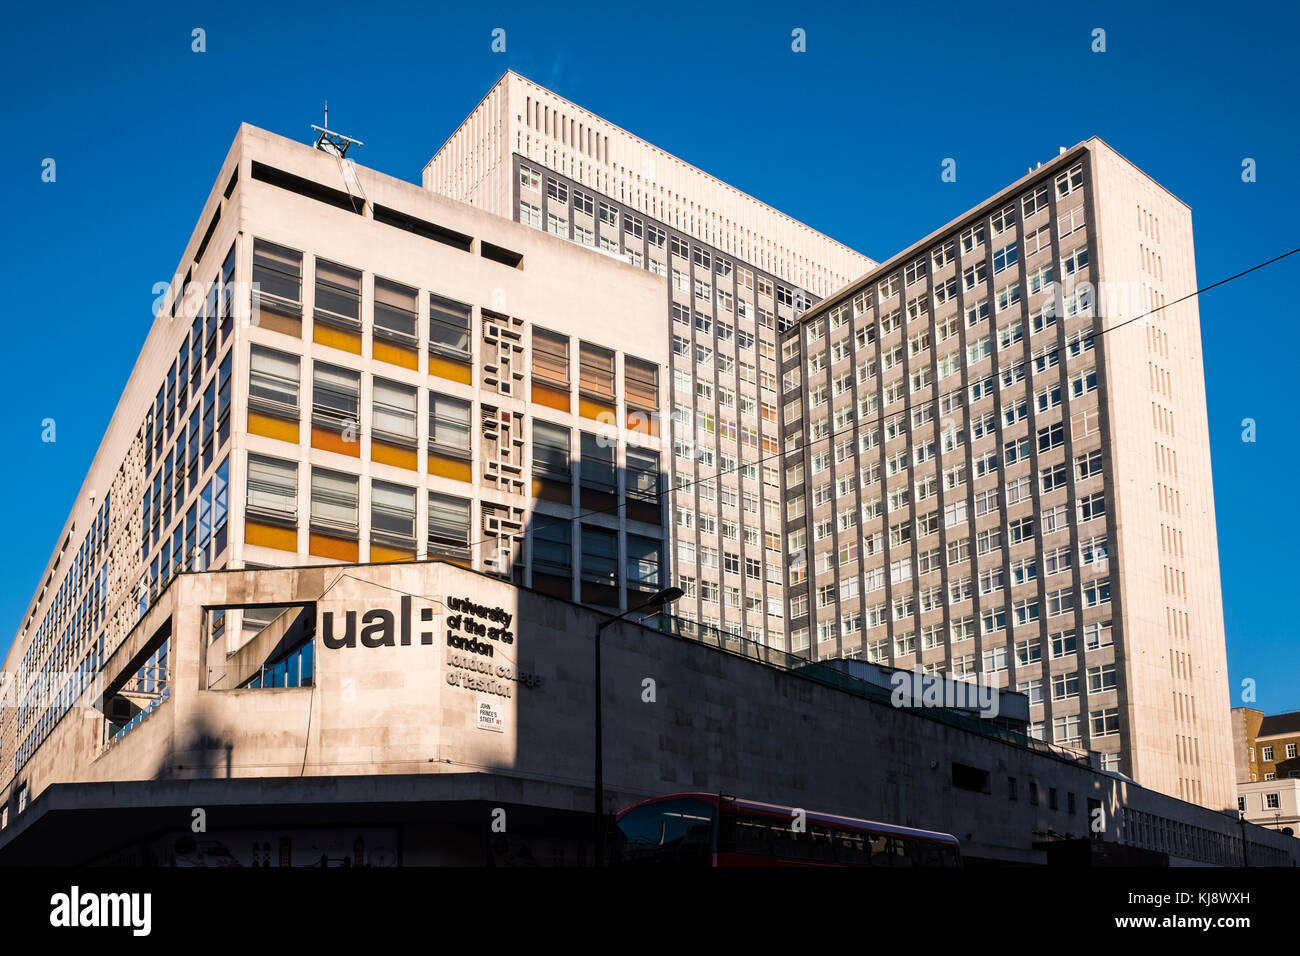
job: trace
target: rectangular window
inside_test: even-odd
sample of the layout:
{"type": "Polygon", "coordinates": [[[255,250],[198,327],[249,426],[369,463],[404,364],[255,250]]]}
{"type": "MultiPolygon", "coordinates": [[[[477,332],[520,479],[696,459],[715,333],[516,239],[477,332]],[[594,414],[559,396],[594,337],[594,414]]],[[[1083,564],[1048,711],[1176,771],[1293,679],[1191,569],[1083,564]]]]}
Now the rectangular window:
{"type": "Polygon", "coordinates": [[[247,511],[250,517],[268,518],[296,526],[297,514],[297,463],[250,454],[248,458],[247,493],[247,511]]]}
{"type": "Polygon", "coordinates": [[[615,402],[614,379],[614,352],[606,349],[583,342],[580,346],[580,377],[579,386],[581,391],[591,396],[611,403],[615,402]]]}
{"type": "Polygon", "coordinates": [[[361,272],[317,257],[315,261],[315,321],[353,329],[360,329],[361,272]]]}
{"type": "Polygon", "coordinates": [[[371,538],[404,549],[414,550],[415,532],[415,489],[380,481],[373,481],[371,485],[371,538]]]}
{"type": "Polygon", "coordinates": [[[533,477],[568,483],[571,481],[570,430],[566,427],[534,419],[532,432],[533,442],[533,477]]]}
{"type": "Polygon", "coordinates": [[[661,587],[662,541],[656,539],[630,534],[626,537],[627,557],[626,580],[629,591],[655,592],[661,587]]]}
{"type": "Polygon", "coordinates": [[[617,587],[618,561],[617,532],[586,525],[581,528],[583,600],[599,600],[608,604],[617,604],[617,596],[612,591],[617,587]],[[595,585],[591,589],[586,585],[595,585]]]}
{"type": "Polygon", "coordinates": [[[375,336],[413,346],[417,343],[417,330],[418,290],[376,276],[374,281],[373,330],[375,336]]]}
{"type": "Polygon", "coordinates": [[[428,494],[428,553],[430,557],[446,556],[465,560],[469,556],[470,500],[433,492],[428,494]]]}
{"type": "Polygon", "coordinates": [[[1087,672],[1088,688],[1090,693],[1096,693],[1117,689],[1117,673],[1115,664],[1107,664],[1089,668],[1087,672]]]}
{"type": "Polygon", "coordinates": [[[1090,713],[1091,734],[1094,738],[1117,735],[1120,731],[1119,722],[1119,711],[1115,708],[1090,713]]]}
{"type": "Polygon", "coordinates": [[[533,516],[532,523],[533,552],[532,557],[534,574],[543,574],[565,579],[572,578],[571,523],[568,519],[553,517],[538,513],[533,516]]]}
{"type": "Polygon", "coordinates": [[[326,532],[355,537],[358,529],[358,477],[313,467],[311,475],[311,526],[326,532]]]}
{"type": "Polygon", "coordinates": [[[429,392],[429,445],[431,451],[456,457],[467,458],[471,455],[470,436],[471,402],[434,392],[429,392]]]}
{"type": "Polygon", "coordinates": [[[439,352],[466,359],[470,356],[469,339],[472,309],[470,305],[430,293],[429,299],[430,325],[429,350],[439,352]]]}
{"type": "Polygon", "coordinates": [[[570,385],[569,372],[569,340],[568,336],[533,326],[532,333],[533,361],[532,370],[534,381],[539,380],[567,391],[570,385]]]}
{"type": "Polygon", "coordinates": [[[652,414],[657,412],[659,403],[658,394],[658,366],[652,363],[642,361],[629,357],[624,358],[624,373],[626,400],[629,410],[635,409],[652,414]]]}
{"type": "Polygon", "coordinates": [[[1079,694],[1079,683],[1077,670],[1066,673],[1052,675],[1051,679],[1053,700],[1063,700],[1077,698],[1079,694]]]}
{"type": "Polygon", "coordinates": [[[581,485],[583,489],[601,494],[615,494],[617,486],[614,443],[605,437],[583,432],[581,436],[581,485]]]}
{"type": "Polygon", "coordinates": [[[298,403],[299,383],[299,356],[253,345],[251,349],[249,395],[249,405],[258,410],[296,419],[299,413],[298,403]]]}
{"type": "Polygon", "coordinates": [[[337,429],[343,429],[350,425],[355,428],[359,423],[358,415],[360,387],[360,372],[316,362],[314,366],[313,399],[313,422],[337,429]]]}
{"type": "Polygon", "coordinates": [[[301,295],[302,253],[256,238],[254,242],[252,277],[254,324],[261,325],[262,311],[296,320],[301,319],[301,295]]]}
{"type": "Polygon", "coordinates": [[[626,452],[626,493],[629,498],[637,498],[658,505],[660,476],[659,456],[657,452],[628,445],[626,452]]]}
{"type": "Polygon", "coordinates": [[[378,378],[373,378],[373,409],[372,430],[375,438],[386,442],[413,447],[417,444],[417,389],[413,387],[378,378]]]}

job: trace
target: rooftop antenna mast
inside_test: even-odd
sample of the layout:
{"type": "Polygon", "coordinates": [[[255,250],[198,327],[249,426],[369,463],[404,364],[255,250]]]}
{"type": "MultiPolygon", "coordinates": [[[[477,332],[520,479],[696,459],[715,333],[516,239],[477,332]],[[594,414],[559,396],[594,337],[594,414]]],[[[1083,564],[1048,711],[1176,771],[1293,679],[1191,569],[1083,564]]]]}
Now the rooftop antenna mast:
{"type": "Polygon", "coordinates": [[[339,133],[333,132],[328,129],[328,101],[325,101],[324,118],[324,126],[319,126],[312,124],[311,128],[316,131],[318,135],[314,144],[315,148],[344,159],[350,146],[362,147],[365,143],[339,133]]]}

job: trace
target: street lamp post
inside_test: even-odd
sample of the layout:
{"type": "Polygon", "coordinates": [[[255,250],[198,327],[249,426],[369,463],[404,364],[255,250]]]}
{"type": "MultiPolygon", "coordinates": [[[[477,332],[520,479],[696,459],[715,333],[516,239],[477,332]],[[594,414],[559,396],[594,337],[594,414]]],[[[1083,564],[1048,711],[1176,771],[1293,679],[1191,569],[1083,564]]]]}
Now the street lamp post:
{"type": "Polygon", "coordinates": [[[604,817],[603,756],[602,723],[603,708],[601,664],[601,634],[605,628],[639,611],[671,603],[682,597],[684,593],[680,587],[670,587],[656,592],[644,602],[617,615],[609,617],[598,625],[594,637],[595,756],[594,763],[594,826],[596,867],[604,867],[604,840],[605,834],[604,817]]]}

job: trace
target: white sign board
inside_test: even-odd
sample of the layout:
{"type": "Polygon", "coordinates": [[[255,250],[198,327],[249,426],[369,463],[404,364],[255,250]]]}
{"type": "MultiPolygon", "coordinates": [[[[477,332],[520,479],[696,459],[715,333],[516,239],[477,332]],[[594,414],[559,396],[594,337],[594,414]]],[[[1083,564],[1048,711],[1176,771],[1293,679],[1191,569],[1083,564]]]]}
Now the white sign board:
{"type": "Polygon", "coordinates": [[[486,697],[478,697],[477,702],[477,727],[481,729],[502,733],[504,732],[504,720],[500,702],[486,697]]]}

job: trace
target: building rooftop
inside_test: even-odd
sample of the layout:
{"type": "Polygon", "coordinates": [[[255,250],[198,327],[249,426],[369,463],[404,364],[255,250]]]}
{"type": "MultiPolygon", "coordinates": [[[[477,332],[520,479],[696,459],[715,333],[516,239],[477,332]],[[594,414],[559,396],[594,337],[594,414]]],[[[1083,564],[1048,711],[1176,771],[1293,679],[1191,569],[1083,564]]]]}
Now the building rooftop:
{"type": "Polygon", "coordinates": [[[1300,734],[1300,711],[1281,714],[1264,716],[1257,734],[1257,738],[1290,734],[1300,734]]]}

